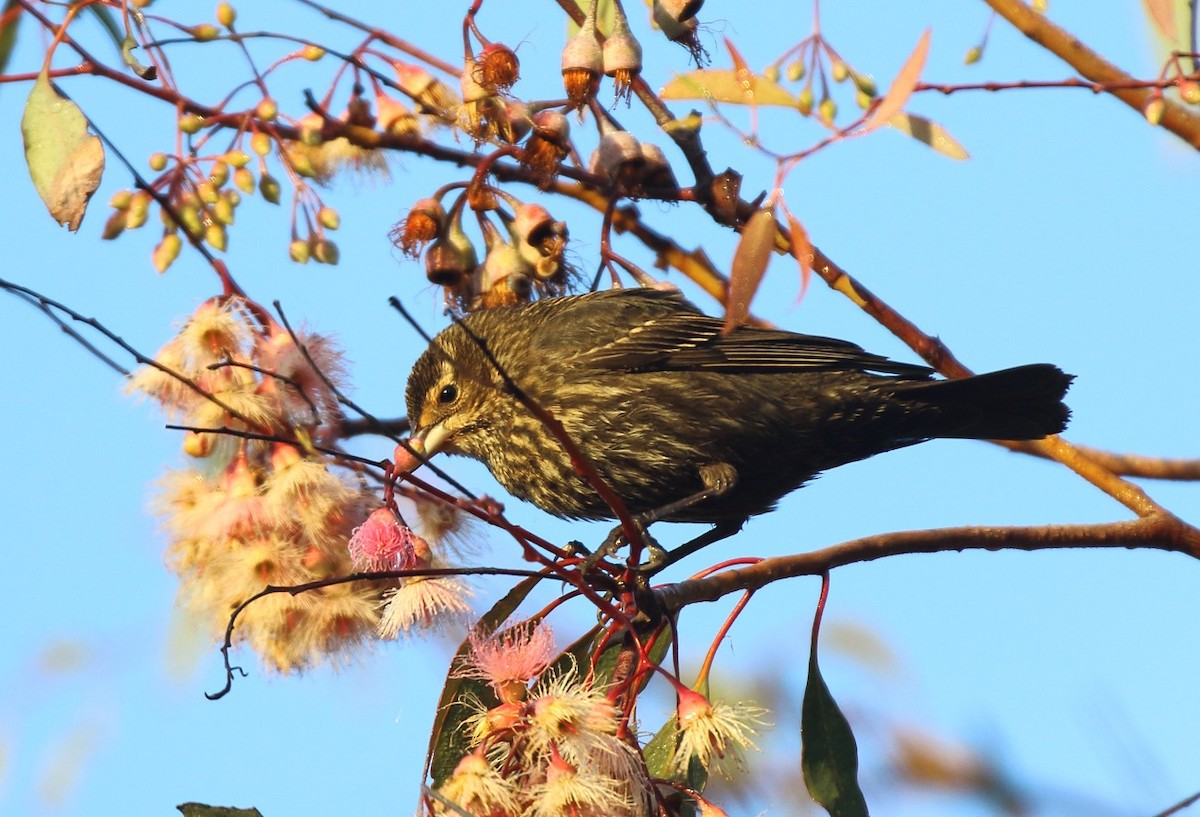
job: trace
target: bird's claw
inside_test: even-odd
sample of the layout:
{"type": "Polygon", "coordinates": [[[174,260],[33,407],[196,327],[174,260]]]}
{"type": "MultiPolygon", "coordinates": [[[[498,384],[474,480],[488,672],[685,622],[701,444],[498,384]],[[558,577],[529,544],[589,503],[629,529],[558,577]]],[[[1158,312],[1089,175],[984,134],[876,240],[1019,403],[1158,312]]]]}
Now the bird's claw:
{"type": "MultiPolygon", "coordinates": [[[[603,560],[613,556],[628,543],[623,526],[616,526],[595,551],[589,554],[586,548],[579,542],[568,542],[568,548],[575,554],[587,554],[580,567],[585,574],[591,571],[603,560]]],[[[641,520],[634,517],[633,522],[646,548],[649,558],[635,569],[639,571],[653,569],[667,558],[667,551],[658,544],[641,520]]]]}

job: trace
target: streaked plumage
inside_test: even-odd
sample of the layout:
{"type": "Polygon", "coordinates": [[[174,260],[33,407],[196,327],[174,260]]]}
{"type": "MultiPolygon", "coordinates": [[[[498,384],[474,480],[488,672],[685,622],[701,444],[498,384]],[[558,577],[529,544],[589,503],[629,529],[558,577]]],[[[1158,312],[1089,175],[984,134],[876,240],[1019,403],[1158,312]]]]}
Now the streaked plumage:
{"type": "Polygon", "coordinates": [[[428,448],[481,459],[509,492],[563,518],[612,518],[612,511],[574,471],[561,446],[507,389],[497,366],[526,394],[555,417],[632,512],[647,512],[706,489],[703,474],[732,467],[738,477],[731,491],[674,515],[671,519],[728,523],[770,510],[777,500],[823,470],[932,438],[1033,439],[1062,431],[1069,413],[1061,400],[1072,378],[1051,365],[1037,364],[955,381],[933,380],[929,369],[873,355],[848,342],[775,330],[742,328],[722,337],[720,320],[706,316],[676,293],[644,289],[599,292],[474,313],[440,333],[415,365],[408,384],[407,403],[415,437],[428,448]]]}

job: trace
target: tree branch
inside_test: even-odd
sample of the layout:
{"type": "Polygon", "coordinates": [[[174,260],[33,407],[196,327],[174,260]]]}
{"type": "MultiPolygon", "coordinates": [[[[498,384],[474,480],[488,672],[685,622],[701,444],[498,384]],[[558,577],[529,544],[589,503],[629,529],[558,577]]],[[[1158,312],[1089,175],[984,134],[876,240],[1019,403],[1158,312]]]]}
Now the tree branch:
{"type": "Polygon", "coordinates": [[[932,553],[980,549],[992,551],[1006,549],[1033,551],[1062,548],[1141,548],[1179,552],[1200,560],[1200,531],[1167,512],[1127,521],[1095,524],[1014,527],[970,526],[929,530],[886,533],[853,540],[817,551],[767,559],[753,565],[661,587],[654,590],[664,610],[674,612],[691,603],[717,600],[728,594],[756,590],[776,581],[797,576],[819,575],[837,567],[905,554],[932,553]]]}
{"type": "MultiPolygon", "coordinates": [[[[1146,103],[1156,91],[1150,89],[1120,86],[1137,83],[1135,79],[1088,47],[1073,35],[1055,24],[1021,0],[983,0],[994,10],[1030,39],[1066,62],[1087,80],[1110,87],[1108,92],[1141,114],[1146,103]]],[[[1200,117],[1180,104],[1164,99],[1165,109],[1160,125],[1196,149],[1200,149],[1200,117]]]]}

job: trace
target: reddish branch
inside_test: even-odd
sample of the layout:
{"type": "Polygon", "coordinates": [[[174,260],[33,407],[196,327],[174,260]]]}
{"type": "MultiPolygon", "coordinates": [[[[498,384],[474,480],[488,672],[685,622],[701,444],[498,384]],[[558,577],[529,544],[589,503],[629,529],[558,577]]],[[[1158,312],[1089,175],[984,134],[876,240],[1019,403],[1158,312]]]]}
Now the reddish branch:
{"type": "Polygon", "coordinates": [[[1098,524],[1036,526],[1026,527],[964,527],[880,534],[850,541],[817,551],[764,560],[754,565],[661,587],[655,591],[665,610],[674,611],[693,603],[717,600],[728,594],[756,590],[781,579],[824,574],[834,568],[898,555],[970,550],[1000,550],[1009,549],[1031,551],[1064,548],[1143,548],[1177,552],[1200,559],[1200,532],[1167,512],[1127,521],[1098,524]]]}

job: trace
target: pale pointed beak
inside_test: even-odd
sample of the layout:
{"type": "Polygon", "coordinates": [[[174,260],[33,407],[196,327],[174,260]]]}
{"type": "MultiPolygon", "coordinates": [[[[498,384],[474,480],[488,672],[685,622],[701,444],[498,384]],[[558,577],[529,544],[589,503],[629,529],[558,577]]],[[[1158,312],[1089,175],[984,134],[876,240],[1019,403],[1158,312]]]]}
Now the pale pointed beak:
{"type": "Polygon", "coordinates": [[[425,458],[431,457],[440,450],[451,436],[451,432],[441,423],[437,423],[427,428],[417,431],[408,441],[409,445],[417,452],[425,458]]]}

